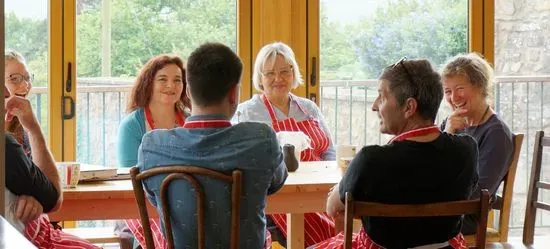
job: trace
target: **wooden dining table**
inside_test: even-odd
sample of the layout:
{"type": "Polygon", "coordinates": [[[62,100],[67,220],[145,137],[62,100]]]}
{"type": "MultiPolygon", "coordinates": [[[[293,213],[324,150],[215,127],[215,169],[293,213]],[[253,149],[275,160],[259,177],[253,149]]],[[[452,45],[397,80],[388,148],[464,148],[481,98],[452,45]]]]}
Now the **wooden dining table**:
{"type": "MultiPolygon", "coordinates": [[[[267,214],[287,213],[288,227],[287,248],[296,249],[304,249],[304,213],[325,211],[326,199],[328,193],[333,186],[339,182],[342,177],[342,172],[335,161],[319,161],[315,162],[300,162],[299,167],[296,171],[290,173],[283,187],[275,194],[268,196],[266,210],[267,214]]],[[[50,214],[50,220],[57,221],[92,220],[125,219],[140,218],[137,205],[130,180],[115,180],[113,181],[101,181],[86,183],[79,183],[76,188],[65,189],[62,207],[57,211],[50,214]]],[[[156,209],[148,204],[150,217],[159,217],[156,209]]]]}

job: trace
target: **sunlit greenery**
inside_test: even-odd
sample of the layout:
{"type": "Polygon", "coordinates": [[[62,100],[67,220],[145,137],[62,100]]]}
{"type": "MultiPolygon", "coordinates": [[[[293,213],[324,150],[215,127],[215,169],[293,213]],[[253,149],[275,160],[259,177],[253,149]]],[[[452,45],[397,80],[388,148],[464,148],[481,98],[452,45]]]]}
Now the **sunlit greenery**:
{"type": "MultiPolygon", "coordinates": [[[[387,5],[380,5],[374,13],[353,23],[342,23],[329,19],[321,6],[321,61],[321,71],[322,79],[359,79],[376,78],[381,69],[403,56],[411,58],[429,58],[438,66],[451,56],[466,51],[467,29],[467,1],[459,0],[445,0],[423,1],[421,5],[418,0],[390,0],[387,5]]],[[[236,50],[236,1],[200,0],[161,1],[155,0],[112,0],[110,5],[111,19],[111,76],[118,77],[135,76],[144,62],[152,56],[162,53],[176,53],[185,58],[197,46],[206,41],[215,41],[224,43],[236,50]]],[[[101,76],[102,26],[102,5],[100,0],[79,0],[77,8],[77,40],[78,76],[87,77],[101,76]]],[[[26,57],[37,78],[37,85],[45,86],[47,66],[47,21],[18,18],[13,12],[6,15],[6,47],[17,49],[26,57]]]]}
{"type": "Polygon", "coordinates": [[[380,5],[372,15],[366,16],[356,22],[343,24],[328,18],[322,6],[321,9],[321,50],[321,78],[325,80],[334,79],[349,79],[360,80],[377,78],[383,68],[393,63],[404,56],[411,58],[428,58],[437,66],[441,65],[450,57],[467,51],[467,18],[468,10],[467,1],[461,0],[436,0],[430,1],[408,0],[389,0],[386,5],[380,5]]]}
{"type": "MultiPolygon", "coordinates": [[[[77,77],[99,77],[104,76],[128,78],[135,77],[142,65],[151,57],[163,53],[174,53],[186,58],[193,49],[206,41],[221,42],[236,50],[237,9],[235,0],[116,0],[106,1],[110,6],[104,6],[102,0],[77,0],[76,28],[77,34],[77,77]],[[110,26],[110,42],[102,41],[103,27],[107,22],[110,26]],[[110,59],[110,74],[102,72],[102,64],[110,59]],[[103,56],[104,46],[110,46],[110,56],[103,56]],[[103,14],[108,7],[110,14],[106,19],[103,14]]],[[[428,58],[438,65],[452,55],[466,51],[467,19],[467,0],[388,0],[371,13],[354,22],[341,23],[328,16],[325,7],[321,5],[320,32],[320,46],[321,80],[362,80],[376,78],[382,69],[403,56],[428,58]]],[[[106,100],[100,99],[104,95],[82,94],[78,102],[77,155],[79,160],[98,159],[95,163],[113,165],[115,160],[111,149],[114,145],[114,134],[105,135],[111,127],[117,127],[123,104],[116,94],[108,94],[106,100]],[[106,113],[102,104],[104,100],[111,105],[106,113]],[[91,155],[94,151],[103,151],[101,156],[91,155]],[[89,100],[89,106],[81,106],[89,100]]],[[[25,56],[36,79],[34,86],[47,86],[48,24],[46,19],[40,20],[21,18],[13,13],[7,13],[5,17],[6,37],[6,47],[18,50],[25,56]]],[[[47,123],[44,116],[47,112],[46,98],[43,94],[40,109],[43,116],[42,123],[45,130],[47,123]]]]}

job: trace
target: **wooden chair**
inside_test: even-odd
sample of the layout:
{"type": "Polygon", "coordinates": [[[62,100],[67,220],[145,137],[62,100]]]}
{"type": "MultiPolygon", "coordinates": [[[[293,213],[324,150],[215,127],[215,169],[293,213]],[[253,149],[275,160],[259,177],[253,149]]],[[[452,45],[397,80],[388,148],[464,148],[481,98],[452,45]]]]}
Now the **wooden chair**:
{"type": "Polygon", "coordinates": [[[469,200],[450,202],[426,204],[404,205],[385,204],[354,201],[350,193],[346,193],[345,212],[345,229],[344,233],[345,237],[344,242],[344,249],[351,249],[352,241],[352,234],[353,218],[360,216],[387,217],[424,217],[447,216],[455,216],[466,214],[476,214],[480,217],[478,223],[476,241],[479,249],[485,249],[485,241],[489,200],[489,194],[487,190],[483,188],[480,200],[469,200]]]}
{"type": "MultiPolygon", "coordinates": [[[[514,147],[512,159],[508,167],[508,171],[504,177],[502,182],[503,188],[502,196],[497,195],[497,200],[492,206],[493,209],[500,210],[499,217],[498,230],[493,228],[492,227],[492,219],[489,219],[489,222],[487,230],[487,236],[486,240],[489,242],[506,242],[508,238],[509,225],[511,206],[516,173],[519,157],[523,142],[524,134],[514,134],[513,139],[513,143],[514,147]]],[[[469,245],[475,244],[475,235],[464,236],[469,245]]]]}
{"type": "Polygon", "coordinates": [[[534,233],[536,216],[536,212],[539,208],[550,212],[550,204],[538,201],[538,195],[539,189],[543,189],[550,190],[550,182],[545,182],[540,180],[542,164],[543,147],[545,146],[550,147],[550,137],[544,137],[544,131],[538,131],[536,134],[536,138],[534,146],[530,181],[529,185],[524,225],[523,238],[523,243],[527,245],[532,245],[534,241],[534,233]]]}
{"type": "Polygon", "coordinates": [[[545,137],[543,131],[538,131],[536,135],[534,147],[530,180],[527,199],[525,217],[522,244],[518,243],[492,243],[486,246],[488,248],[495,249],[499,248],[512,249],[522,249],[526,248],[530,249],[534,249],[534,235],[536,215],[537,209],[542,209],[550,212],[550,204],[538,201],[538,189],[550,189],[550,183],[548,182],[540,181],[541,170],[542,166],[542,161],[543,147],[545,146],[550,147],[550,137],[545,137]]]}
{"type": "Polygon", "coordinates": [[[138,206],[145,237],[147,248],[154,248],[154,243],[150,226],[149,217],[146,206],[145,194],[142,182],[147,178],[161,174],[167,174],[161,185],[160,191],[161,195],[161,205],[164,216],[165,236],[170,249],[174,249],[174,243],[170,219],[169,201],[167,195],[168,187],[173,180],[180,179],[187,180],[195,189],[196,195],[198,227],[197,235],[198,241],[197,249],[205,249],[204,220],[204,192],[202,187],[194,176],[198,175],[210,177],[227,182],[232,185],[231,196],[232,203],[231,210],[231,230],[230,249],[237,249],[239,244],[239,218],[241,187],[241,170],[234,170],[231,175],[224,174],[216,171],[194,166],[172,166],[158,167],[140,172],[138,167],[133,167],[130,171],[134,192],[138,206]]]}

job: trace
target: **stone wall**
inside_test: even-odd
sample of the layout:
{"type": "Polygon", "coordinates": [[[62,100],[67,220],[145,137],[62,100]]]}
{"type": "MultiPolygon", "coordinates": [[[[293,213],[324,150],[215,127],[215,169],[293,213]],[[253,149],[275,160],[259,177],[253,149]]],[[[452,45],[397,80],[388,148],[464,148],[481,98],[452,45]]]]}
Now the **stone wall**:
{"type": "Polygon", "coordinates": [[[550,0],[497,0],[495,3],[495,70],[498,75],[546,75],[550,74],[550,0]]]}

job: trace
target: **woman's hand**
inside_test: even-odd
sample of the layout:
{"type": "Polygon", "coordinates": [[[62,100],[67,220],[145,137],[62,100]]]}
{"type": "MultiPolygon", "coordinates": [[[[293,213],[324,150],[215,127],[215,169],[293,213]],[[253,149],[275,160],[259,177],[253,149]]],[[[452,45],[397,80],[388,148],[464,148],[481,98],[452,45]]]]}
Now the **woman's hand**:
{"type": "Polygon", "coordinates": [[[31,132],[35,129],[39,129],[40,127],[37,120],[34,115],[30,101],[28,99],[15,95],[11,95],[9,98],[5,99],[5,106],[6,112],[5,121],[12,121],[13,117],[17,117],[23,127],[27,132],[31,132]]]}
{"type": "Polygon", "coordinates": [[[455,109],[453,113],[447,118],[445,126],[445,132],[452,134],[454,134],[457,130],[461,130],[467,127],[468,125],[465,119],[465,115],[468,111],[465,109],[455,109]]]}
{"type": "Polygon", "coordinates": [[[43,212],[43,208],[41,204],[33,197],[31,196],[22,195],[18,197],[16,207],[16,217],[21,221],[24,223],[37,219],[43,212]]]}

